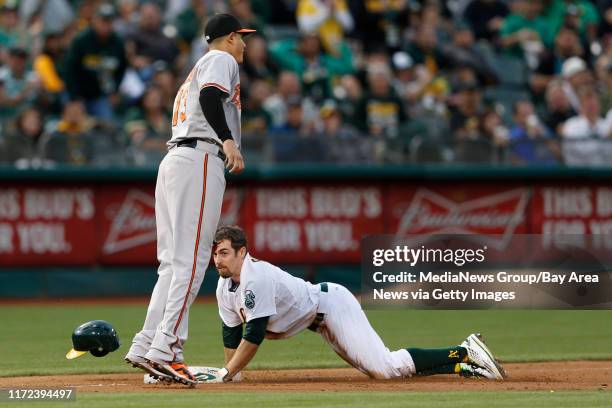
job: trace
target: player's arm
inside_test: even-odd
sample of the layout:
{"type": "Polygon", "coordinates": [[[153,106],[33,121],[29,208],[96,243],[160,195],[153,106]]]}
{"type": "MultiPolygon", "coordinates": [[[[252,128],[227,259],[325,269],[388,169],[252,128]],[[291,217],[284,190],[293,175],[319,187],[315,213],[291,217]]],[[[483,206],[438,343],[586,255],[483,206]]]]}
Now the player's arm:
{"type": "Polygon", "coordinates": [[[222,322],[222,333],[224,348],[225,362],[226,366],[232,358],[240,344],[242,338],[243,332],[243,328],[242,324],[232,327],[227,326],[226,324],[222,322]]]}
{"type": "MultiPolygon", "coordinates": [[[[228,381],[237,373],[243,369],[252,359],[256,353],[265,336],[267,324],[268,324],[269,316],[253,319],[246,323],[246,329],[243,337],[237,349],[233,353],[228,363],[227,361],[225,368],[227,372],[223,378],[223,381],[228,381]]],[[[229,353],[226,350],[226,359],[229,353]]]]}
{"type": "Polygon", "coordinates": [[[205,86],[200,92],[199,100],[204,116],[222,142],[224,152],[227,158],[225,164],[231,173],[241,173],[244,169],[244,162],[242,156],[235,143],[232,135],[227,123],[223,109],[222,100],[228,97],[229,94],[214,86],[205,86]]]}

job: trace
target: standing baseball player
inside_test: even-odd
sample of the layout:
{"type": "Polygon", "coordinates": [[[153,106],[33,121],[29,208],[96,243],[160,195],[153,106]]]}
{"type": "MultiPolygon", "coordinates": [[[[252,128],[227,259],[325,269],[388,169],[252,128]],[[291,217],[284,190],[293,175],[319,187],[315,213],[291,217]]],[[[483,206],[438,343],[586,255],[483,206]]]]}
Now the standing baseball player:
{"type": "Polygon", "coordinates": [[[264,338],[279,339],[291,337],[307,328],[317,332],[328,342],[337,354],[351,365],[371,377],[377,379],[403,378],[414,375],[457,374],[467,377],[480,377],[500,380],[506,377],[505,371],[493,356],[478,334],[471,334],[460,346],[438,349],[422,349],[412,348],[390,351],[370,325],[356,298],[343,286],[332,283],[310,284],[285,272],[272,264],[252,258],[247,251],[247,238],[240,227],[224,226],[216,231],[214,261],[220,276],[216,292],[222,327],[225,357],[225,367],[219,370],[214,382],[228,381],[248,364],[256,353],[264,338]]]}
{"type": "Polygon", "coordinates": [[[208,21],[205,31],[205,37],[210,49],[196,64],[177,93],[172,118],[172,138],[168,143],[169,151],[160,164],[155,193],[156,203],[157,255],[160,263],[157,282],[152,294],[143,329],[135,335],[132,345],[125,358],[128,363],[144,370],[157,378],[189,384],[197,383],[183,360],[183,349],[188,333],[189,310],[200,288],[210,257],[214,235],[220,216],[225,187],[224,166],[232,173],[240,173],[245,167],[240,151],[241,129],[240,77],[238,64],[243,62],[245,43],[241,37],[256,30],[243,28],[236,18],[227,14],[217,14],[208,21]]]}

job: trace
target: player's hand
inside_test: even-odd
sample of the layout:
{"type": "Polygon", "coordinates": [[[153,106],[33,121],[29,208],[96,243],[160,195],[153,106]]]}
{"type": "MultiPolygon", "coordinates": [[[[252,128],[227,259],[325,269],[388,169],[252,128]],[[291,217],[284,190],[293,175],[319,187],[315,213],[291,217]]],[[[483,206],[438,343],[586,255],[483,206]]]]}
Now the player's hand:
{"type": "Polygon", "coordinates": [[[227,370],[224,368],[202,367],[202,370],[194,374],[199,383],[214,383],[233,382],[237,382],[242,380],[241,373],[237,373],[233,378],[229,379],[222,378],[227,374],[227,370]]]}
{"type": "Polygon", "coordinates": [[[245,167],[243,158],[235,143],[232,139],[228,139],[223,142],[223,149],[226,156],[225,167],[230,171],[228,172],[236,174],[243,171],[245,167]]]}

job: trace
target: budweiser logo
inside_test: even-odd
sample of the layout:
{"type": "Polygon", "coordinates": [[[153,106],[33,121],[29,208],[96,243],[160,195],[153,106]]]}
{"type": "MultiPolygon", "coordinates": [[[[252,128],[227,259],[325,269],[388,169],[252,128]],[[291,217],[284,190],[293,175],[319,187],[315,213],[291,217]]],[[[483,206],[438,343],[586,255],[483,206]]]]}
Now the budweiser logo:
{"type": "MultiPolygon", "coordinates": [[[[109,233],[103,247],[103,253],[112,254],[156,241],[155,206],[155,197],[140,190],[130,190],[126,196],[118,211],[111,215],[112,221],[109,233]]],[[[224,195],[220,224],[236,224],[238,220],[242,199],[242,193],[236,189],[228,189],[224,195]]]]}
{"type": "Polygon", "coordinates": [[[140,190],[129,190],[124,201],[114,216],[108,236],[103,247],[104,254],[111,254],[152,242],[156,240],[155,215],[155,200],[153,196],[145,193],[140,190]]]}
{"type": "Polygon", "coordinates": [[[496,249],[502,249],[507,246],[515,230],[525,220],[525,210],[529,197],[528,189],[519,188],[458,203],[427,189],[419,189],[400,217],[399,227],[397,232],[398,236],[414,235],[414,242],[421,242],[424,235],[439,234],[478,234],[475,239],[496,249]]]}

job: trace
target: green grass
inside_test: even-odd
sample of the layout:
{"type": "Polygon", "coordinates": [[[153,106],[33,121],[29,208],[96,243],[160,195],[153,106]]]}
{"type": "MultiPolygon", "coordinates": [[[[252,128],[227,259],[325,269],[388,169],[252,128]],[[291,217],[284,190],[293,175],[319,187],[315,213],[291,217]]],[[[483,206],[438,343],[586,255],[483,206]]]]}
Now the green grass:
{"type": "MultiPolygon", "coordinates": [[[[388,310],[367,312],[370,320],[390,349],[405,347],[440,347],[456,344],[470,332],[481,331],[494,352],[504,361],[568,360],[575,359],[612,359],[612,310],[588,311],[550,311],[486,310],[472,311],[388,310]]],[[[133,334],[141,328],[147,305],[137,305],[95,306],[72,305],[60,306],[1,306],[0,311],[0,377],[5,376],[74,373],[101,373],[131,371],[121,360],[129,347],[133,334]],[[94,319],[109,320],[116,328],[123,344],[120,349],[104,358],[96,358],[88,355],[70,362],[63,357],[71,345],[70,333],[80,323],[94,319]]],[[[251,365],[251,369],[268,368],[341,367],[345,365],[316,334],[307,331],[289,340],[265,341],[251,365]]],[[[219,320],[215,304],[196,304],[190,312],[190,337],[185,350],[186,361],[192,365],[222,366],[223,357],[219,320]]]]}
{"type": "Polygon", "coordinates": [[[384,408],[389,407],[422,407],[435,408],[439,407],[470,408],[477,406],[484,406],[491,408],[539,407],[543,408],[572,407],[609,407],[612,401],[612,392],[607,391],[575,392],[511,392],[499,393],[487,392],[477,393],[455,392],[440,393],[402,392],[371,392],[297,393],[270,392],[250,393],[205,393],[184,391],[185,392],[160,393],[89,393],[77,394],[77,403],[22,403],[9,405],[23,407],[74,407],[85,406],[89,408],[98,407],[139,407],[148,408],[160,406],[160,395],[163,395],[163,406],[200,406],[225,407],[238,406],[261,407],[342,407],[351,406],[384,408]]]}

